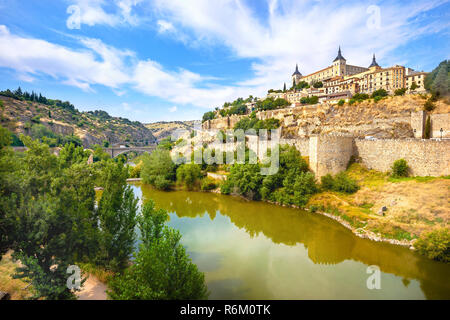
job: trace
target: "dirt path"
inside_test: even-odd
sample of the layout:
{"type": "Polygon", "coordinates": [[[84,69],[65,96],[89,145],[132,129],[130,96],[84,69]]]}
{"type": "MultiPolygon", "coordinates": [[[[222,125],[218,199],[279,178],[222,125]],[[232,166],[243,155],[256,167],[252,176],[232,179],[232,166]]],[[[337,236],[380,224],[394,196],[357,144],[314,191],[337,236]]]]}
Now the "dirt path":
{"type": "Polygon", "coordinates": [[[91,275],[89,275],[89,277],[84,284],[83,288],[75,295],[77,295],[79,300],[106,300],[107,298],[106,289],[107,291],[107,286],[98,280],[95,276],[91,275]]]}

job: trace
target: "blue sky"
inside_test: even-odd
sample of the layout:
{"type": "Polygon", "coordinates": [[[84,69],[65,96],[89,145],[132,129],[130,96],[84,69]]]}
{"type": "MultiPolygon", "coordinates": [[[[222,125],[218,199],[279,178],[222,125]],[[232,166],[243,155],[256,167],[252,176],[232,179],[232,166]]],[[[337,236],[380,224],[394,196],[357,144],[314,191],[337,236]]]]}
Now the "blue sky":
{"type": "Polygon", "coordinates": [[[330,65],[340,44],[348,64],[366,66],[370,64],[372,53],[376,53],[378,62],[383,67],[399,64],[419,70],[431,71],[440,61],[450,58],[450,1],[365,1],[285,0],[96,0],[0,0],[0,89],[17,88],[41,92],[47,97],[71,101],[80,111],[101,109],[113,115],[145,122],[200,119],[203,113],[238,97],[262,96],[271,88],[282,88],[284,82],[291,84],[290,76],[297,62],[301,73],[306,74],[330,65]]]}

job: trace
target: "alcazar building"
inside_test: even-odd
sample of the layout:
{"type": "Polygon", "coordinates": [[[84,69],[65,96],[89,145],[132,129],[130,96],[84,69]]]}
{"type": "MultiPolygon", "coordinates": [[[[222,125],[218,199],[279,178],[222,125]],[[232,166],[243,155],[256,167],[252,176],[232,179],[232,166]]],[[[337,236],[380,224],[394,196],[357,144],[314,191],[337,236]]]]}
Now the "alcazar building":
{"type": "Polygon", "coordinates": [[[416,85],[415,92],[425,92],[424,83],[426,72],[417,72],[412,69],[397,65],[391,67],[383,68],[376,61],[375,54],[373,55],[371,64],[367,67],[356,66],[348,64],[339,47],[338,54],[330,66],[307,75],[303,76],[299,70],[298,65],[296,66],[295,71],[292,75],[293,86],[298,84],[303,81],[310,85],[310,88],[299,89],[295,89],[284,92],[271,92],[268,96],[276,98],[283,98],[292,103],[300,102],[300,98],[314,95],[319,97],[319,101],[337,101],[341,99],[349,99],[356,93],[365,93],[370,94],[379,89],[383,89],[392,94],[395,90],[403,88],[409,90],[414,82],[416,85]],[[315,87],[314,83],[321,83],[321,85],[315,87]]]}

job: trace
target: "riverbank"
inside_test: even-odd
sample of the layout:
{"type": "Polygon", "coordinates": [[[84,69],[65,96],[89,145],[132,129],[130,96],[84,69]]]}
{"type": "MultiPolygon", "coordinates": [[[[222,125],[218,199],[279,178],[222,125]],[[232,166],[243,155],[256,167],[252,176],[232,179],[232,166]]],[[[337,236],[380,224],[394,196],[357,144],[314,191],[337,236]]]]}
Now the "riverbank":
{"type": "MultiPolygon", "coordinates": [[[[346,170],[347,175],[356,181],[361,188],[355,193],[349,194],[327,191],[323,191],[312,196],[303,210],[320,214],[338,222],[359,237],[379,242],[386,242],[415,249],[414,244],[419,238],[430,232],[441,229],[448,229],[450,217],[450,208],[448,198],[448,194],[450,190],[450,177],[425,177],[391,178],[388,174],[367,169],[360,164],[354,163],[346,170]]],[[[219,188],[210,192],[221,193],[219,188]]],[[[296,208],[300,207],[290,206],[296,208]]]]}

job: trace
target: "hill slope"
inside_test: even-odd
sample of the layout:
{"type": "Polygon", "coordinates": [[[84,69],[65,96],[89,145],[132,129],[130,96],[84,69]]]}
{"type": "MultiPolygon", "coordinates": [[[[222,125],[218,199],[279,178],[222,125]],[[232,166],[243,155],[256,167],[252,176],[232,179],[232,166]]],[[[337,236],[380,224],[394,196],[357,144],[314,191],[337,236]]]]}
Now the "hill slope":
{"type": "MultiPolygon", "coordinates": [[[[179,129],[190,130],[194,128],[196,121],[192,120],[193,121],[180,121],[166,122],[164,121],[147,124],[144,126],[149,129],[155,137],[159,140],[163,139],[171,135],[174,131],[179,129]]],[[[200,127],[200,122],[199,125],[200,127]]]]}
{"type": "Polygon", "coordinates": [[[124,118],[112,117],[104,111],[98,111],[80,112],[68,103],[48,104],[0,95],[0,125],[7,128],[17,135],[21,133],[38,138],[49,133],[59,137],[78,137],[84,146],[88,147],[94,144],[102,144],[105,140],[112,144],[119,144],[142,145],[151,144],[156,140],[151,131],[145,127],[142,123],[136,121],[134,122],[124,118]]]}

